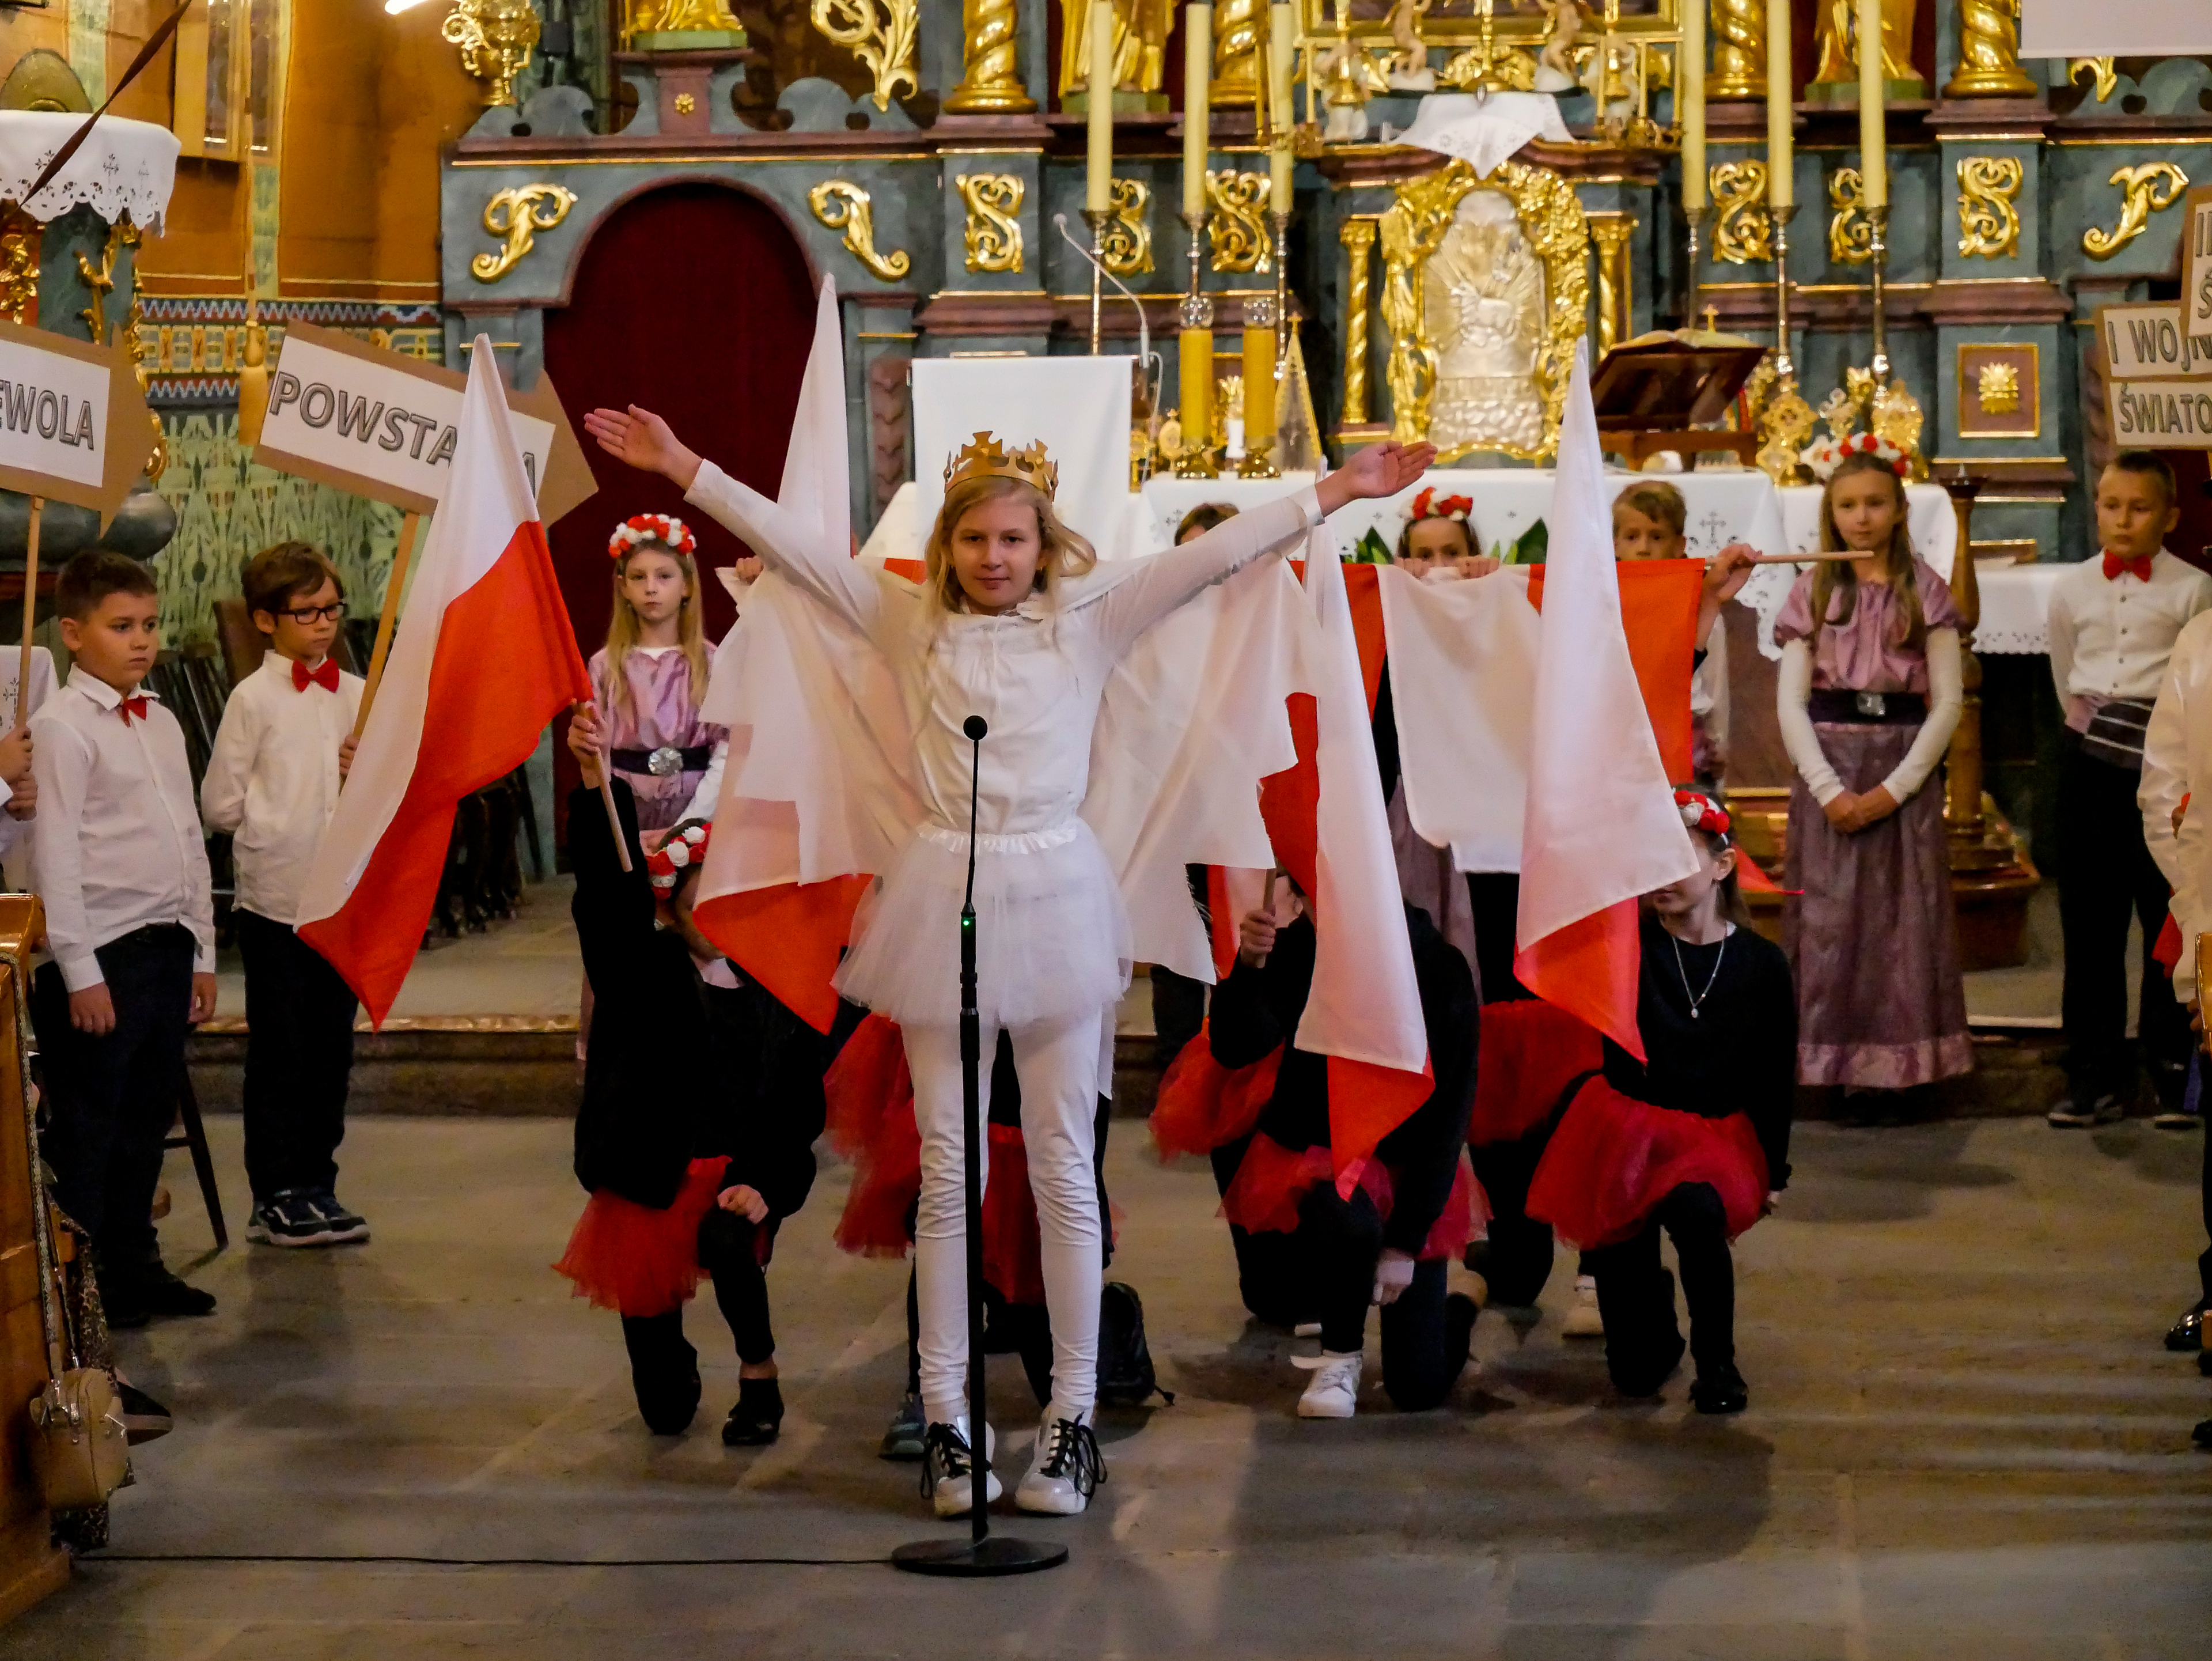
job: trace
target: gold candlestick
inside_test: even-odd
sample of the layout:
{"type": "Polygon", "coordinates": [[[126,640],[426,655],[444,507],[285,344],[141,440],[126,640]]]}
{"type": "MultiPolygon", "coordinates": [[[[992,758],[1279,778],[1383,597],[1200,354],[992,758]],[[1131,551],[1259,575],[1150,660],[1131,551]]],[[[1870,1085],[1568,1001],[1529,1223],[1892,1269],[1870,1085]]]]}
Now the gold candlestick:
{"type": "Polygon", "coordinates": [[[1113,217],[1110,210],[1095,210],[1085,208],[1082,216],[1091,229],[1091,283],[1090,354],[1097,356],[1101,350],[1102,308],[1102,275],[1104,228],[1113,217]]]}
{"type": "Polygon", "coordinates": [[[1206,217],[1202,211],[1186,211],[1182,216],[1188,230],[1188,286],[1179,313],[1179,364],[1181,446],[1175,459],[1174,473],[1176,478],[1212,479],[1218,477],[1223,441],[1213,431],[1212,301],[1200,290],[1201,240],[1206,217]]]}
{"type": "Polygon", "coordinates": [[[1870,367],[1876,388],[1887,385],[1891,374],[1891,364],[1887,349],[1885,277],[1887,259],[1886,230],[1888,210],[1887,204],[1869,204],[1864,210],[1871,228],[1870,254],[1872,322],[1872,356],[1870,367]]]}
{"type": "Polygon", "coordinates": [[[1815,424],[1813,412],[1798,391],[1790,344],[1790,280],[1787,268],[1788,227],[1796,210],[1794,203],[1771,206],[1772,246],[1776,264],[1775,383],[1759,423],[1763,442],[1756,458],[1758,465],[1779,485],[1797,483],[1804,472],[1799,453],[1815,424]]]}
{"type": "Polygon", "coordinates": [[[1704,224],[1711,211],[1709,205],[1701,204],[1684,209],[1687,224],[1686,254],[1688,264],[1688,303],[1686,314],[1686,326],[1694,327],[1696,319],[1701,309],[1703,283],[1701,240],[1704,224]]]}

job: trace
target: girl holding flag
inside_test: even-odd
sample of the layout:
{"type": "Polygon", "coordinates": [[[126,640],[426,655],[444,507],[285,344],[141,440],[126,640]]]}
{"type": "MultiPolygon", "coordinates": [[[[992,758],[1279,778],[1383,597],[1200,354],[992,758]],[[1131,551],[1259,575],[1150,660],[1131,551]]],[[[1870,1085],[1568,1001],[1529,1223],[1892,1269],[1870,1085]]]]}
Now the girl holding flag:
{"type": "Polygon", "coordinates": [[[1354,498],[1391,496],[1413,481],[1434,457],[1431,447],[1376,446],[1316,485],[1243,513],[1190,543],[1108,574],[1054,508],[1058,469],[1038,445],[1012,452],[982,434],[947,465],[945,500],[927,541],[926,578],[919,587],[877,574],[681,444],[656,415],[634,406],[592,411],[586,425],[605,450],[630,465],[661,473],[764,557],[772,570],[868,646],[891,674],[913,739],[909,764],[924,814],[881,875],[836,980],[841,992],[901,1025],[923,1139],[917,1257],[922,1390],[928,1422],[923,1483],[940,1516],[964,1515],[975,1502],[966,1348],[957,949],[973,790],[980,1006],[987,1052],[1006,1030],[1023,1089],[1024,1129],[1042,1232],[1042,1270],[1054,1342],[1053,1391],[1017,1501],[1025,1511],[1078,1514],[1104,1474],[1093,1429],[1102,1231],[1091,1162],[1094,1114],[1113,1005],[1129,983],[1132,934],[1114,872],[1083,817],[1094,729],[1109,672],[1147,629],[1261,556],[1297,547],[1324,515],[1354,498]],[[989,723],[979,759],[962,728],[971,715],[989,723]]]}

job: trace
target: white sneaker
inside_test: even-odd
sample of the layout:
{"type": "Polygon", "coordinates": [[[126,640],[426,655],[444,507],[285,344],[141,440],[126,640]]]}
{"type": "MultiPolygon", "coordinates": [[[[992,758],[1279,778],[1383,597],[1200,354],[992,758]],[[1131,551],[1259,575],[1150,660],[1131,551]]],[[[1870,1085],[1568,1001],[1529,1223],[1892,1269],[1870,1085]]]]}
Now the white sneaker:
{"type": "Polygon", "coordinates": [[[1563,1321],[1561,1330],[1563,1337],[1578,1339],[1602,1339],[1605,1335],[1594,1276],[1582,1275],[1576,1280],[1576,1300],[1563,1321]]]}
{"type": "Polygon", "coordinates": [[[1072,1418],[1057,1416],[1055,1408],[1048,1405],[1041,1421],[1030,1467],[1016,1490],[1015,1504],[1020,1511],[1035,1514],[1071,1516],[1084,1512],[1098,1483],[1105,1479],[1106,1473],[1088,1411],[1072,1418]]]}
{"type": "Polygon", "coordinates": [[[1299,1399],[1297,1415],[1309,1418],[1349,1419],[1355,1415],[1364,1358],[1360,1353],[1343,1354],[1324,1351],[1316,1360],[1300,1360],[1297,1364],[1315,1370],[1315,1376],[1299,1399]]]}
{"type": "MultiPolygon", "coordinates": [[[[937,1517],[947,1518],[969,1516],[973,1504],[973,1455],[967,1437],[970,1420],[963,1415],[954,1424],[932,1423],[927,1429],[921,1487],[923,1494],[932,1499],[937,1517]]],[[[998,1501],[1003,1490],[994,1463],[988,1480],[986,1505],[998,1501]]],[[[985,1429],[986,1457],[995,1461],[995,1435],[987,1423],[985,1429]]]]}

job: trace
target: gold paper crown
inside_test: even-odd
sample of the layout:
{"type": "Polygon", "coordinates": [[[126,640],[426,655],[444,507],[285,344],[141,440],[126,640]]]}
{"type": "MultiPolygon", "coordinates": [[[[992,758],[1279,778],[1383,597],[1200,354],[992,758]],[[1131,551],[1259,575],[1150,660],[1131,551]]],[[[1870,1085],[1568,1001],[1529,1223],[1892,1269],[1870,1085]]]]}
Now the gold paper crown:
{"type": "Polygon", "coordinates": [[[1056,494],[1058,471],[1041,441],[1010,453],[988,431],[977,431],[970,443],[962,447],[946,465],[944,482],[947,490],[965,479],[985,477],[1008,477],[1032,485],[1051,500],[1056,494]]]}

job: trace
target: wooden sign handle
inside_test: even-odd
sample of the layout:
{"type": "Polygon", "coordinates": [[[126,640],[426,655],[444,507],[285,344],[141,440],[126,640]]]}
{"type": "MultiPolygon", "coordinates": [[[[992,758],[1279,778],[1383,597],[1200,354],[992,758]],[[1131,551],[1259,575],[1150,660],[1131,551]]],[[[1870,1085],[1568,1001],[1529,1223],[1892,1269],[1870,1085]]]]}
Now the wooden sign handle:
{"type": "MultiPolygon", "coordinates": [[[[604,750],[601,753],[601,778],[598,789],[606,817],[608,826],[617,850],[621,871],[627,875],[634,871],[627,841],[621,824],[617,806],[611,790],[611,756],[604,750]]],[[[585,703],[580,703],[571,706],[572,715],[587,707],[585,703]]]]}
{"type": "Polygon", "coordinates": [[[1752,563],[1760,565],[1844,561],[1863,557],[1848,551],[1838,551],[1755,557],[1752,563]]]}
{"type": "Polygon", "coordinates": [[[406,576],[419,531],[421,514],[410,511],[404,515],[380,617],[378,628],[352,736],[357,740],[364,731],[387,659],[406,576]]]}
{"type": "Polygon", "coordinates": [[[26,723],[35,625],[35,602],[44,498],[34,495],[29,498],[30,515],[27,533],[24,582],[21,646],[13,728],[20,731],[26,723]]]}

